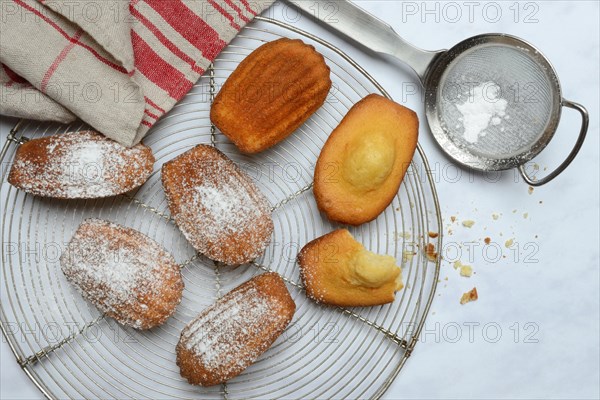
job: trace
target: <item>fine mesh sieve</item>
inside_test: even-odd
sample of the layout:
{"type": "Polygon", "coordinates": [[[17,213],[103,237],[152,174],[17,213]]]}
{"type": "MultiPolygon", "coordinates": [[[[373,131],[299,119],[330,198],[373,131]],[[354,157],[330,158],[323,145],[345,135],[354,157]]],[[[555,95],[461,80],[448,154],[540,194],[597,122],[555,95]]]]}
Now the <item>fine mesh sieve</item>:
{"type": "Polygon", "coordinates": [[[330,13],[319,12],[312,1],[288,0],[293,4],[374,51],[390,55],[408,64],[419,76],[425,88],[425,105],[428,122],[435,139],[444,151],[461,165],[484,171],[494,171],[518,167],[525,181],[532,186],[540,186],[555,178],[571,163],[583,144],[589,123],[588,111],[581,105],[562,98],[560,84],[554,69],[548,60],[534,47],[522,39],[504,34],[484,34],[466,39],[449,50],[427,51],[416,48],[398,36],[390,26],[348,1],[335,2],[335,23],[331,22],[330,13]],[[558,127],[563,106],[575,109],[581,114],[582,122],[578,138],[572,151],[556,170],[540,180],[529,177],[523,166],[546,147],[558,127]]]}

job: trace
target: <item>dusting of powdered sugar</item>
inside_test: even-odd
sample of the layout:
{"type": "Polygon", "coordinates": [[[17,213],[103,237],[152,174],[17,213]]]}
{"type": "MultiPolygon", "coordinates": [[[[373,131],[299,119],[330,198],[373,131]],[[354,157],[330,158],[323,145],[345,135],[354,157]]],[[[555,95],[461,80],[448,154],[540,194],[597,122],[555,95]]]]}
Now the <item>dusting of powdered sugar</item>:
{"type": "Polygon", "coordinates": [[[212,242],[217,241],[224,235],[228,236],[241,232],[253,223],[257,218],[261,216],[261,211],[255,204],[247,189],[242,185],[231,175],[225,177],[216,184],[206,180],[204,183],[193,188],[191,205],[193,209],[198,209],[202,210],[202,215],[206,220],[204,233],[207,239],[212,242]]]}
{"type": "Polygon", "coordinates": [[[202,312],[197,318],[190,322],[182,332],[181,341],[183,347],[194,355],[203,367],[213,375],[220,377],[225,377],[237,374],[254,362],[269,346],[270,342],[260,343],[257,338],[265,337],[265,332],[271,332],[274,326],[276,330],[283,329],[288,322],[288,317],[280,311],[278,303],[258,291],[255,287],[251,285],[239,288],[231,292],[216,303],[202,312]]]}
{"type": "Polygon", "coordinates": [[[91,131],[82,131],[31,140],[20,148],[13,164],[9,180],[14,185],[30,193],[43,196],[63,198],[92,198],[107,197],[126,192],[144,183],[152,172],[154,159],[149,148],[140,144],[131,148],[127,148],[116,142],[91,131]]]}
{"type": "MultiPolygon", "coordinates": [[[[486,82],[473,88],[471,94],[465,102],[461,104],[456,104],[457,108],[462,115],[461,121],[464,128],[464,137],[467,142],[472,143],[477,142],[480,137],[485,136],[490,125],[495,126],[501,125],[503,118],[507,118],[506,111],[508,103],[506,99],[500,97],[500,87],[494,82],[486,82]]],[[[504,131],[503,126],[499,130],[504,131]]]]}
{"type": "Polygon", "coordinates": [[[248,177],[229,159],[219,151],[209,146],[199,145],[163,166],[163,183],[173,217],[183,234],[199,252],[216,261],[231,265],[243,264],[259,256],[267,246],[273,230],[273,224],[268,201],[248,177]]]}
{"type": "Polygon", "coordinates": [[[154,304],[156,300],[173,308],[180,302],[177,298],[172,299],[165,293],[165,285],[182,286],[179,269],[172,257],[157,243],[138,232],[109,222],[97,219],[87,219],[77,230],[60,259],[62,271],[83,297],[92,302],[101,312],[110,314],[120,322],[136,328],[145,328],[144,316],[150,307],[144,300],[154,304]]]}

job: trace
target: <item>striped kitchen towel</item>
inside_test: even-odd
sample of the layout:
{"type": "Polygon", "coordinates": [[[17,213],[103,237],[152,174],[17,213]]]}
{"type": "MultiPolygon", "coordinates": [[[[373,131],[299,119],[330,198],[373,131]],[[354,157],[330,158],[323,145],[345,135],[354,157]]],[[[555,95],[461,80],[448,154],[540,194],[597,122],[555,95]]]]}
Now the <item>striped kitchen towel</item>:
{"type": "Polygon", "coordinates": [[[78,117],[107,136],[127,146],[138,143],[158,119],[167,112],[188,92],[218,54],[253,17],[271,5],[271,0],[0,0],[0,114],[18,117],[69,122],[78,117]]]}

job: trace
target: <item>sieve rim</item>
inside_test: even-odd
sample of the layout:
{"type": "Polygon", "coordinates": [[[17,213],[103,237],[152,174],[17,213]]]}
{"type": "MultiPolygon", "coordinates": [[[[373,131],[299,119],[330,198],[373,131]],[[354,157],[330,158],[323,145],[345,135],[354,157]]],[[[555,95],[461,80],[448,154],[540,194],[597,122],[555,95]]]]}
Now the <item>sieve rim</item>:
{"type": "Polygon", "coordinates": [[[488,33],[471,37],[460,42],[434,59],[427,71],[423,80],[425,89],[425,110],[430,129],[436,142],[447,155],[462,166],[481,171],[497,171],[511,169],[522,165],[536,157],[548,144],[555,134],[560,120],[562,109],[562,92],[560,82],[555,68],[543,53],[530,43],[518,37],[503,33],[488,33]],[[473,152],[467,147],[457,145],[450,137],[450,133],[446,131],[442,125],[439,113],[438,98],[441,83],[445,74],[456,59],[477,48],[488,45],[502,45],[516,49],[526,50],[528,57],[543,69],[548,77],[553,96],[550,116],[544,128],[536,140],[532,142],[530,147],[510,157],[502,158],[487,157],[479,153],[473,152]]]}

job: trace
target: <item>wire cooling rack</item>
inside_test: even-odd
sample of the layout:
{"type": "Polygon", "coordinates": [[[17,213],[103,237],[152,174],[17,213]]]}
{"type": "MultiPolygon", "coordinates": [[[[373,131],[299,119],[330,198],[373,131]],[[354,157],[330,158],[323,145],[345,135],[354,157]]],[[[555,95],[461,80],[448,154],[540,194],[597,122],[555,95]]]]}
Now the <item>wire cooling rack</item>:
{"type": "Polygon", "coordinates": [[[6,184],[7,168],[18,145],[27,139],[87,128],[82,124],[62,125],[22,121],[12,130],[0,156],[2,163],[2,253],[0,327],[23,370],[47,398],[145,398],[149,399],[252,398],[378,398],[384,393],[412,353],[431,304],[439,273],[439,259],[429,260],[424,251],[430,245],[441,248],[441,224],[440,207],[426,158],[420,146],[394,202],[375,221],[349,230],[371,251],[392,255],[402,261],[405,286],[393,303],[379,307],[346,309],[319,305],[304,296],[295,259],[303,244],[338,227],[319,214],[311,191],[314,166],[325,140],[353,104],[369,93],[388,94],[367,72],[337,48],[308,33],[275,20],[259,17],[241,32],[182,101],[154,127],[144,142],[152,148],[157,160],[154,172],[146,185],[128,194],[97,200],[62,201],[31,196],[6,184]],[[66,282],[57,260],[79,224],[87,217],[103,218],[139,230],[164,246],[180,262],[186,287],[178,312],[161,327],[142,332],[120,326],[88,303],[66,282]],[[264,255],[254,262],[236,268],[220,266],[195,253],[171,220],[160,180],[161,164],[201,143],[213,143],[246,171],[272,203],[275,234],[264,255]],[[333,88],[324,106],[292,136],[271,149],[254,156],[241,155],[231,143],[208,120],[211,101],[221,85],[242,59],[263,43],[282,37],[299,37],[322,53],[331,69],[333,88]],[[192,386],[180,377],[175,361],[175,348],[181,329],[203,309],[237,285],[264,271],[275,271],[283,276],[298,307],[291,326],[260,359],[242,374],[221,386],[206,388],[192,386]]]}

